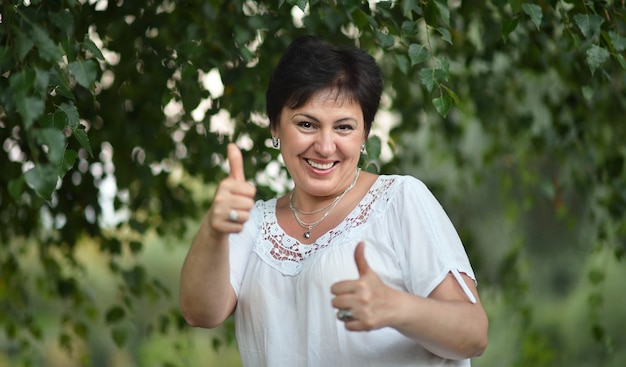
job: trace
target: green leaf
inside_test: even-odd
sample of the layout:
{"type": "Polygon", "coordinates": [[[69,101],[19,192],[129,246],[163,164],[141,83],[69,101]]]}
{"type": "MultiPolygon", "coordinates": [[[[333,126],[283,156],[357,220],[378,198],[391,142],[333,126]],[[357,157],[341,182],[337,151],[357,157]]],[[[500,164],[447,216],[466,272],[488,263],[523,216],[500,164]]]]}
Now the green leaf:
{"type": "Polygon", "coordinates": [[[72,134],[79,143],[83,149],[84,148],[88,152],[91,157],[93,157],[93,153],[92,148],[90,144],[88,136],[83,126],[79,125],[80,126],[76,128],[72,128],[72,134]]]}
{"type": "Polygon", "coordinates": [[[457,105],[461,105],[461,102],[457,94],[452,90],[444,85],[441,85],[452,99],[453,103],[457,105]]]}
{"type": "Polygon", "coordinates": [[[380,173],[380,164],[379,160],[382,148],[382,142],[378,136],[370,136],[366,142],[366,151],[363,155],[362,153],[360,159],[360,164],[364,171],[374,173],[380,173]]]}
{"type": "Polygon", "coordinates": [[[522,10],[528,15],[529,15],[532,21],[539,30],[543,16],[542,10],[540,6],[533,4],[528,3],[524,3],[522,6],[522,10]]]}
{"type": "Polygon", "coordinates": [[[584,86],[581,88],[581,92],[585,101],[590,102],[593,100],[594,93],[594,89],[588,86],[584,86]]]}
{"type": "Polygon", "coordinates": [[[422,84],[426,87],[429,92],[432,92],[437,84],[434,76],[435,70],[432,68],[422,68],[419,73],[419,76],[422,84]]]}
{"type": "Polygon", "coordinates": [[[521,11],[522,9],[523,1],[521,0],[513,0],[504,2],[510,6],[512,11],[515,13],[517,13],[521,11]]]}
{"type": "Polygon", "coordinates": [[[36,141],[40,144],[47,146],[47,154],[49,161],[55,165],[61,164],[63,158],[66,145],[66,140],[65,136],[62,131],[54,128],[44,128],[37,130],[33,133],[36,141]]]}
{"type": "Polygon", "coordinates": [[[592,333],[596,342],[601,343],[602,343],[605,337],[606,332],[606,328],[602,325],[598,323],[594,323],[592,326],[592,333]]]}
{"type": "Polygon", "coordinates": [[[62,277],[57,280],[56,288],[58,294],[63,298],[69,298],[76,294],[77,290],[77,283],[75,279],[70,277],[62,277]]]}
{"type": "Polygon", "coordinates": [[[411,61],[411,66],[422,63],[427,60],[430,56],[430,52],[428,48],[422,45],[413,43],[409,46],[408,50],[408,54],[411,61]]]}
{"type": "Polygon", "coordinates": [[[432,2],[427,2],[425,7],[423,8],[424,10],[424,14],[423,16],[426,23],[428,25],[436,28],[438,25],[438,18],[437,16],[438,14],[436,6],[432,6],[432,2]]]}
{"type": "Polygon", "coordinates": [[[626,48],[626,37],[623,36],[613,31],[609,31],[608,34],[611,41],[611,43],[616,52],[621,52],[625,50],[626,48]]]}
{"type": "Polygon", "coordinates": [[[120,306],[115,305],[117,306],[113,306],[106,312],[105,319],[107,325],[110,325],[118,322],[124,318],[126,314],[125,310],[120,306]]]}
{"type": "Polygon", "coordinates": [[[244,46],[239,48],[240,53],[244,61],[245,60],[247,62],[251,61],[255,56],[253,52],[247,47],[244,46]]]}
{"type": "Polygon", "coordinates": [[[33,85],[34,89],[43,97],[46,97],[49,84],[50,77],[50,73],[48,71],[37,68],[35,70],[35,79],[33,85]]]}
{"type": "Polygon", "coordinates": [[[68,353],[72,351],[72,339],[67,333],[63,332],[59,335],[58,339],[58,343],[64,351],[68,352],[68,353]]]}
{"type": "Polygon", "coordinates": [[[445,71],[441,69],[429,68],[424,68],[420,70],[419,74],[422,84],[426,87],[429,92],[432,92],[438,84],[439,84],[441,80],[445,79],[445,71]]]}
{"type": "Polygon", "coordinates": [[[409,61],[407,57],[404,55],[396,53],[393,55],[396,66],[400,69],[400,71],[405,74],[408,74],[409,65],[409,61]]]}
{"type": "Polygon", "coordinates": [[[126,284],[133,294],[140,297],[145,290],[146,286],[146,274],[145,269],[141,266],[134,266],[131,270],[125,271],[122,274],[126,284]]]}
{"type": "Polygon", "coordinates": [[[24,33],[16,30],[15,44],[15,48],[17,52],[17,56],[20,61],[22,61],[28,53],[34,46],[34,42],[31,37],[24,33]]]}
{"type": "Polygon", "coordinates": [[[616,57],[618,61],[622,67],[622,68],[626,69],[626,61],[623,55],[619,54],[615,56],[616,57]]]}
{"type": "Polygon", "coordinates": [[[387,49],[393,46],[395,41],[393,36],[377,31],[376,34],[376,38],[379,44],[383,49],[387,49]]]}
{"type": "Polygon", "coordinates": [[[419,32],[419,30],[418,23],[413,21],[404,21],[401,26],[401,30],[403,33],[405,37],[411,37],[416,36],[419,32]]]}
{"type": "Polygon", "coordinates": [[[595,37],[600,34],[601,25],[604,23],[604,19],[600,16],[596,14],[575,14],[574,17],[574,21],[581,31],[583,35],[586,39],[591,39],[595,37]]]}
{"type": "Polygon", "coordinates": [[[89,329],[86,323],[85,323],[81,321],[76,321],[73,326],[74,333],[81,338],[81,339],[86,340],[88,335],[89,329]]]}
{"type": "Polygon", "coordinates": [[[74,26],[74,19],[71,13],[67,10],[62,10],[62,11],[54,13],[49,14],[49,17],[53,24],[64,34],[68,34],[72,33],[74,26]]]}
{"type": "Polygon", "coordinates": [[[406,0],[401,2],[403,9],[403,15],[408,18],[412,18],[412,14],[413,12],[417,14],[417,15],[421,15],[422,14],[422,10],[420,6],[419,5],[419,0],[406,0]]]}
{"type": "Polygon", "coordinates": [[[392,1],[387,0],[383,1],[381,1],[377,2],[376,6],[384,9],[389,10],[394,6],[395,1],[392,1]]]}
{"type": "Polygon", "coordinates": [[[604,303],[604,299],[603,295],[596,292],[594,292],[588,296],[587,302],[588,304],[591,308],[595,308],[602,305],[604,303]]]}
{"type": "Polygon", "coordinates": [[[22,194],[24,190],[24,179],[21,175],[20,177],[10,180],[7,187],[8,191],[11,196],[16,202],[20,202],[22,194]]]}
{"type": "Polygon", "coordinates": [[[19,99],[31,94],[30,90],[34,83],[36,78],[36,74],[34,70],[30,69],[26,69],[19,72],[12,74],[9,78],[9,84],[11,88],[14,99],[19,99]]]}
{"type": "Polygon", "coordinates": [[[111,334],[114,341],[116,345],[120,348],[124,346],[128,337],[128,331],[126,328],[122,327],[116,327],[111,330],[111,334]]]}
{"type": "Polygon", "coordinates": [[[96,63],[91,60],[80,60],[69,63],[68,68],[70,72],[76,79],[79,84],[87,89],[91,89],[94,83],[97,76],[97,67],[96,63]]]}
{"type": "Polygon", "coordinates": [[[45,105],[43,100],[39,98],[35,97],[26,97],[22,98],[18,98],[16,102],[16,106],[19,113],[22,117],[24,125],[28,130],[32,126],[33,122],[37,120],[44,112],[45,105]]]}
{"type": "Polygon", "coordinates": [[[38,26],[34,26],[32,33],[32,36],[37,47],[39,56],[44,59],[51,62],[57,62],[61,61],[63,54],[60,47],[53,42],[44,29],[38,26]]]}
{"type": "Polygon", "coordinates": [[[596,45],[593,45],[588,49],[586,54],[587,56],[587,62],[591,70],[592,76],[596,70],[604,64],[610,57],[610,53],[606,49],[596,45]]]}
{"type": "Polygon", "coordinates": [[[446,3],[444,3],[439,0],[435,0],[434,2],[437,8],[439,14],[444,23],[448,26],[450,26],[450,11],[446,1],[446,3]]]}
{"type": "Polygon", "coordinates": [[[518,19],[516,18],[505,18],[502,22],[502,29],[501,34],[502,38],[506,41],[506,40],[511,33],[517,28],[518,24],[518,19]]]}
{"type": "Polygon", "coordinates": [[[369,156],[375,158],[381,157],[380,156],[382,149],[382,143],[379,137],[375,136],[371,136],[367,141],[366,146],[366,150],[369,156]]]}
{"type": "MultiPolygon", "coordinates": [[[[190,67],[184,67],[183,70],[183,75],[187,75],[187,77],[180,81],[180,85],[181,101],[182,99],[183,106],[186,111],[190,112],[198,106],[201,101],[203,97],[203,90],[200,85],[197,81],[197,69],[190,67]]],[[[245,47],[242,47],[240,51],[247,50],[245,47]]]]}
{"type": "Polygon", "coordinates": [[[453,44],[450,31],[446,28],[439,27],[437,30],[441,35],[443,40],[450,44],[451,45],[453,44]]]}
{"type": "Polygon", "coordinates": [[[131,241],[129,245],[130,247],[130,249],[133,254],[137,254],[142,251],[143,243],[139,241],[131,241]]]}
{"type": "Polygon", "coordinates": [[[62,96],[70,100],[75,101],[75,97],[71,90],[67,87],[62,85],[58,85],[57,87],[56,85],[55,91],[58,95],[62,96]]]}
{"type": "Polygon", "coordinates": [[[99,60],[103,61],[105,60],[103,55],[101,51],[93,41],[87,38],[83,41],[83,46],[99,60]]]}
{"type": "Polygon", "coordinates": [[[73,150],[69,149],[66,149],[64,153],[63,161],[59,169],[59,176],[61,177],[65,176],[65,175],[74,165],[78,156],[77,152],[73,150]]]}
{"type": "Polygon", "coordinates": [[[367,14],[363,12],[360,8],[356,8],[350,15],[352,22],[359,28],[361,28],[366,27],[369,21],[368,20],[367,14]]]}
{"type": "Polygon", "coordinates": [[[449,96],[445,95],[444,96],[438,97],[432,99],[432,102],[435,107],[437,111],[441,116],[446,117],[451,107],[451,99],[449,96]]]}
{"type": "Polygon", "coordinates": [[[57,184],[58,177],[57,173],[58,169],[54,166],[50,164],[37,164],[32,168],[25,172],[24,177],[27,184],[30,188],[34,190],[37,195],[46,200],[50,200],[57,184]]]}
{"type": "Polygon", "coordinates": [[[59,107],[59,109],[63,112],[64,112],[67,117],[67,125],[72,128],[76,128],[80,126],[80,120],[77,108],[76,107],[73,103],[62,103],[59,107]]]}
{"type": "Polygon", "coordinates": [[[445,81],[447,81],[449,74],[449,65],[447,61],[441,59],[437,61],[437,66],[434,68],[424,68],[420,70],[419,75],[423,85],[426,87],[429,92],[432,92],[436,86],[445,81]]]}
{"type": "Polygon", "coordinates": [[[303,12],[306,10],[306,6],[308,2],[308,0],[287,0],[287,3],[298,6],[303,12]]]}
{"type": "Polygon", "coordinates": [[[68,122],[68,118],[66,114],[62,111],[57,110],[53,113],[49,113],[40,120],[40,125],[43,127],[53,127],[57,129],[62,129],[66,126],[68,122]]]}

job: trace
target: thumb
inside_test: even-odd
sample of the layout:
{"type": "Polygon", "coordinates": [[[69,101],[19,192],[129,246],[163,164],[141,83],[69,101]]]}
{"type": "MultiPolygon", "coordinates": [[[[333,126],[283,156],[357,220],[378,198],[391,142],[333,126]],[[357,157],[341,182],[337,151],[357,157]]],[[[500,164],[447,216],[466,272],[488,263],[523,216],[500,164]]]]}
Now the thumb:
{"type": "Polygon", "coordinates": [[[361,277],[369,273],[370,272],[370,268],[366,260],[365,255],[365,242],[359,242],[355,250],[354,256],[359,275],[361,277]]]}
{"type": "Polygon", "coordinates": [[[243,157],[241,152],[237,145],[233,143],[229,143],[227,147],[227,154],[230,170],[229,176],[237,181],[245,181],[245,178],[243,164],[243,157]]]}

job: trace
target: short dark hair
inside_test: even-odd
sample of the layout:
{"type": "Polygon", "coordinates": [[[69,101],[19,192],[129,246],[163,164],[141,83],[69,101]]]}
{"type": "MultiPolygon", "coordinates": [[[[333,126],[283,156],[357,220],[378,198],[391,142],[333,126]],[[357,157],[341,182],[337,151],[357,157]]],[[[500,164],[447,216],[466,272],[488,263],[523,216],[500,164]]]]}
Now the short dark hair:
{"type": "Polygon", "coordinates": [[[316,92],[329,88],[335,90],[337,94],[349,96],[359,103],[363,113],[365,128],[365,136],[369,134],[374,118],[379,106],[383,85],[380,70],[373,57],[363,50],[356,47],[333,45],[314,36],[303,36],[294,40],[288,47],[271,75],[266,94],[266,110],[272,129],[277,126],[283,106],[297,108],[307,103],[316,92]]]}

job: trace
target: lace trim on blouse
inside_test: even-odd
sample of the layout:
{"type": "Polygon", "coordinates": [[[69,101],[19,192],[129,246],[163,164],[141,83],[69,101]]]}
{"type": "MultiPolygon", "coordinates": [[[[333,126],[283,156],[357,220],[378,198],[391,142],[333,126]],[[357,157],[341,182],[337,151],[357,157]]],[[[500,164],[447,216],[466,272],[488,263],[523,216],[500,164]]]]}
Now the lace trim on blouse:
{"type": "Polygon", "coordinates": [[[284,232],[277,222],[276,213],[276,199],[265,202],[261,215],[261,234],[254,251],[259,255],[262,260],[285,275],[295,276],[301,272],[303,262],[320,251],[328,247],[345,242],[352,230],[367,222],[375,214],[383,211],[390,198],[390,186],[396,181],[394,177],[379,176],[362,200],[358,204],[339,225],[322,235],[313,244],[304,244],[284,232]]]}

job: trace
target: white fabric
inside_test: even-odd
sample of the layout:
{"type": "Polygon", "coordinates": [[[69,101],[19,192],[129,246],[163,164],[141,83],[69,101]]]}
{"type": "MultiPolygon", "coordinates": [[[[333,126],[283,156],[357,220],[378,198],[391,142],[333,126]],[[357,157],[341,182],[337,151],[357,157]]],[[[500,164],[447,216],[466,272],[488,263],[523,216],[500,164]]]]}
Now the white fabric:
{"type": "MultiPolygon", "coordinates": [[[[235,319],[238,346],[244,366],[290,367],[309,366],[470,366],[470,360],[457,361],[445,360],[428,352],[415,342],[389,327],[368,332],[352,332],[345,329],[344,324],[336,319],[336,310],[332,308],[330,286],[337,281],[357,278],[358,274],[354,260],[354,250],[358,241],[365,240],[365,256],[370,266],[388,286],[426,297],[451,271],[462,286],[461,272],[475,279],[470,263],[455,229],[441,206],[422,182],[410,176],[387,175],[379,177],[363,199],[341,224],[318,239],[315,244],[306,245],[285,234],[277,223],[275,212],[276,199],[257,202],[242,233],[231,235],[230,257],[232,285],[238,297],[235,319]]],[[[464,288],[469,299],[473,300],[472,294],[464,288]]]]}

